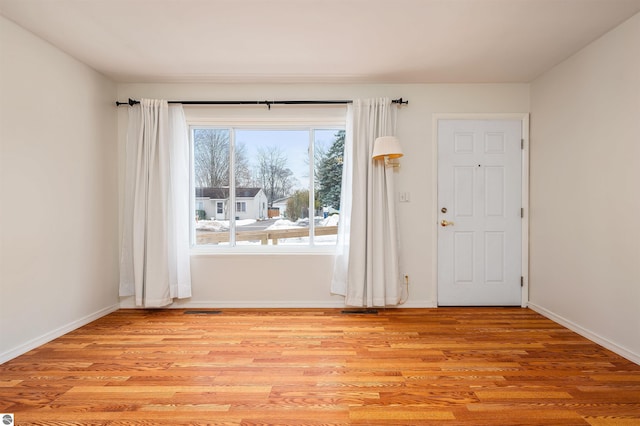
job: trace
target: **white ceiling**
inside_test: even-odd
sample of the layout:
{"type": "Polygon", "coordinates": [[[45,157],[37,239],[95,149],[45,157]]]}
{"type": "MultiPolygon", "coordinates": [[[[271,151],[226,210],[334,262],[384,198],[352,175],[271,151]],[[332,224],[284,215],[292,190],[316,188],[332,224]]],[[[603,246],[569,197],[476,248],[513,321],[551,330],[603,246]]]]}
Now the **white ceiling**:
{"type": "Polygon", "coordinates": [[[528,82],[640,11],[640,0],[0,0],[1,14],[118,82],[220,82],[257,83],[286,82],[317,83],[405,83],[528,82]]]}

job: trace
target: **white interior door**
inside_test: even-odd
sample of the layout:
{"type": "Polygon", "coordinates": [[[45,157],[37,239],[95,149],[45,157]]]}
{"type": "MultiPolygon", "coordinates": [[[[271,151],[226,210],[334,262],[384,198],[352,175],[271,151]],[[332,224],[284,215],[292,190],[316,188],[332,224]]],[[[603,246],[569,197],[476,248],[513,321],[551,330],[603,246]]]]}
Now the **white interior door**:
{"type": "Polygon", "coordinates": [[[522,122],[517,120],[438,120],[438,306],[512,306],[521,304],[522,248],[522,220],[521,216],[522,200],[522,153],[521,148],[522,122]]]}

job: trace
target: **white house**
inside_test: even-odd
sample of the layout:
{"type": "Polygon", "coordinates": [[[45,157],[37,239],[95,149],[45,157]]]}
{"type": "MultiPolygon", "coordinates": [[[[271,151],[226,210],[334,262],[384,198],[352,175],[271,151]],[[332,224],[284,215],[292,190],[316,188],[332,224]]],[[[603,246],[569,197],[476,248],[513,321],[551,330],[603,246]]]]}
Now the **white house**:
{"type": "Polygon", "coordinates": [[[281,198],[273,202],[273,207],[274,209],[278,209],[278,216],[282,217],[286,217],[287,201],[288,203],[289,197],[284,197],[286,198],[281,198]]]}
{"type": "MultiPolygon", "coordinates": [[[[230,218],[229,211],[229,188],[195,188],[195,203],[196,210],[204,210],[206,219],[215,220],[227,220],[230,218]]],[[[235,209],[233,209],[236,220],[249,219],[261,220],[267,218],[267,196],[261,188],[236,188],[235,209]]]]}

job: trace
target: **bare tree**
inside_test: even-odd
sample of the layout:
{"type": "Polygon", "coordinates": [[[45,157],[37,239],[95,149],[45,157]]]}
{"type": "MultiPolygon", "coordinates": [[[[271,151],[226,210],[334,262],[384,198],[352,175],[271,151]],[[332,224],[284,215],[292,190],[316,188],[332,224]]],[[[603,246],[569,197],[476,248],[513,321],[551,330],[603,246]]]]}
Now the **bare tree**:
{"type": "Polygon", "coordinates": [[[252,187],[252,176],[250,168],[245,146],[241,143],[237,142],[236,141],[234,153],[235,152],[234,164],[235,174],[235,187],[252,187]]]}
{"type": "MultiPolygon", "coordinates": [[[[229,186],[230,157],[229,155],[230,143],[229,131],[226,129],[197,129],[194,133],[194,170],[196,185],[199,187],[206,187],[217,188],[229,186]]],[[[236,186],[245,186],[249,184],[250,180],[250,173],[245,148],[242,144],[237,144],[235,148],[235,170],[236,186]]]]}
{"type": "Polygon", "coordinates": [[[290,194],[296,182],[293,172],[287,166],[287,157],[285,152],[278,146],[272,146],[258,149],[258,180],[267,197],[269,207],[273,207],[273,202],[290,194]]]}

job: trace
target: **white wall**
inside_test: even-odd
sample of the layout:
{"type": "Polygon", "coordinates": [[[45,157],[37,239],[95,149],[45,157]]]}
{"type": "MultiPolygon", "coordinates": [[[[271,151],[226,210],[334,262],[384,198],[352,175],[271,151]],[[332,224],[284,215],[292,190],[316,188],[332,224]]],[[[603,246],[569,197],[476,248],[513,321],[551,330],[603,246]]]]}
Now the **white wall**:
{"type": "Polygon", "coordinates": [[[531,88],[531,145],[530,300],[534,308],[640,363],[640,142],[640,15],[637,15],[534,81],[531,88]]]}
{"type": "MultiPolygon", "coordinates": [[[[398,204],[398,212],[401,225],[401,270],[410,276],[410,296],[405,306],[424,307],[435,306],[436,285],[431,269],[435,234],[436,206],[432,205],[434,184],[431,167],[433,163],[432,113],[482,113],[529,112],[529,84],[477,85],[242,85],[172,84],[123,84],[118,86],[119,99],[151,97],[173,100],[219,100],[350,99],[382,96],[401,97],[409,100],[409,105],[399,110],[397,132],[405,153],[396,183],[398,191],[411,192],[411,202],[398,204]]],[[[213,307],[236,306],[343,306],[342,298],[328,294],[334,256],[317,254],[307,255],[282,255],[196,255],[192,256],[193,298],[175,306],[209,306],[213,307]]],[[[124,174],[122,169],[126,127],[126,107],[121,107],[119,112],[120,182],[122,186],[124,174]]],[[[132,306],[131,299],[124,299],[121,306],[132,306]]]]}
{"type": "Polygon", "coordinates": [[[0,363],[91,320],[117,307],[118,247],[118,220],[116,114],[112,103],[116,95],[116,86],[104,77],[0,16],[0,214],[0,363]]]}

